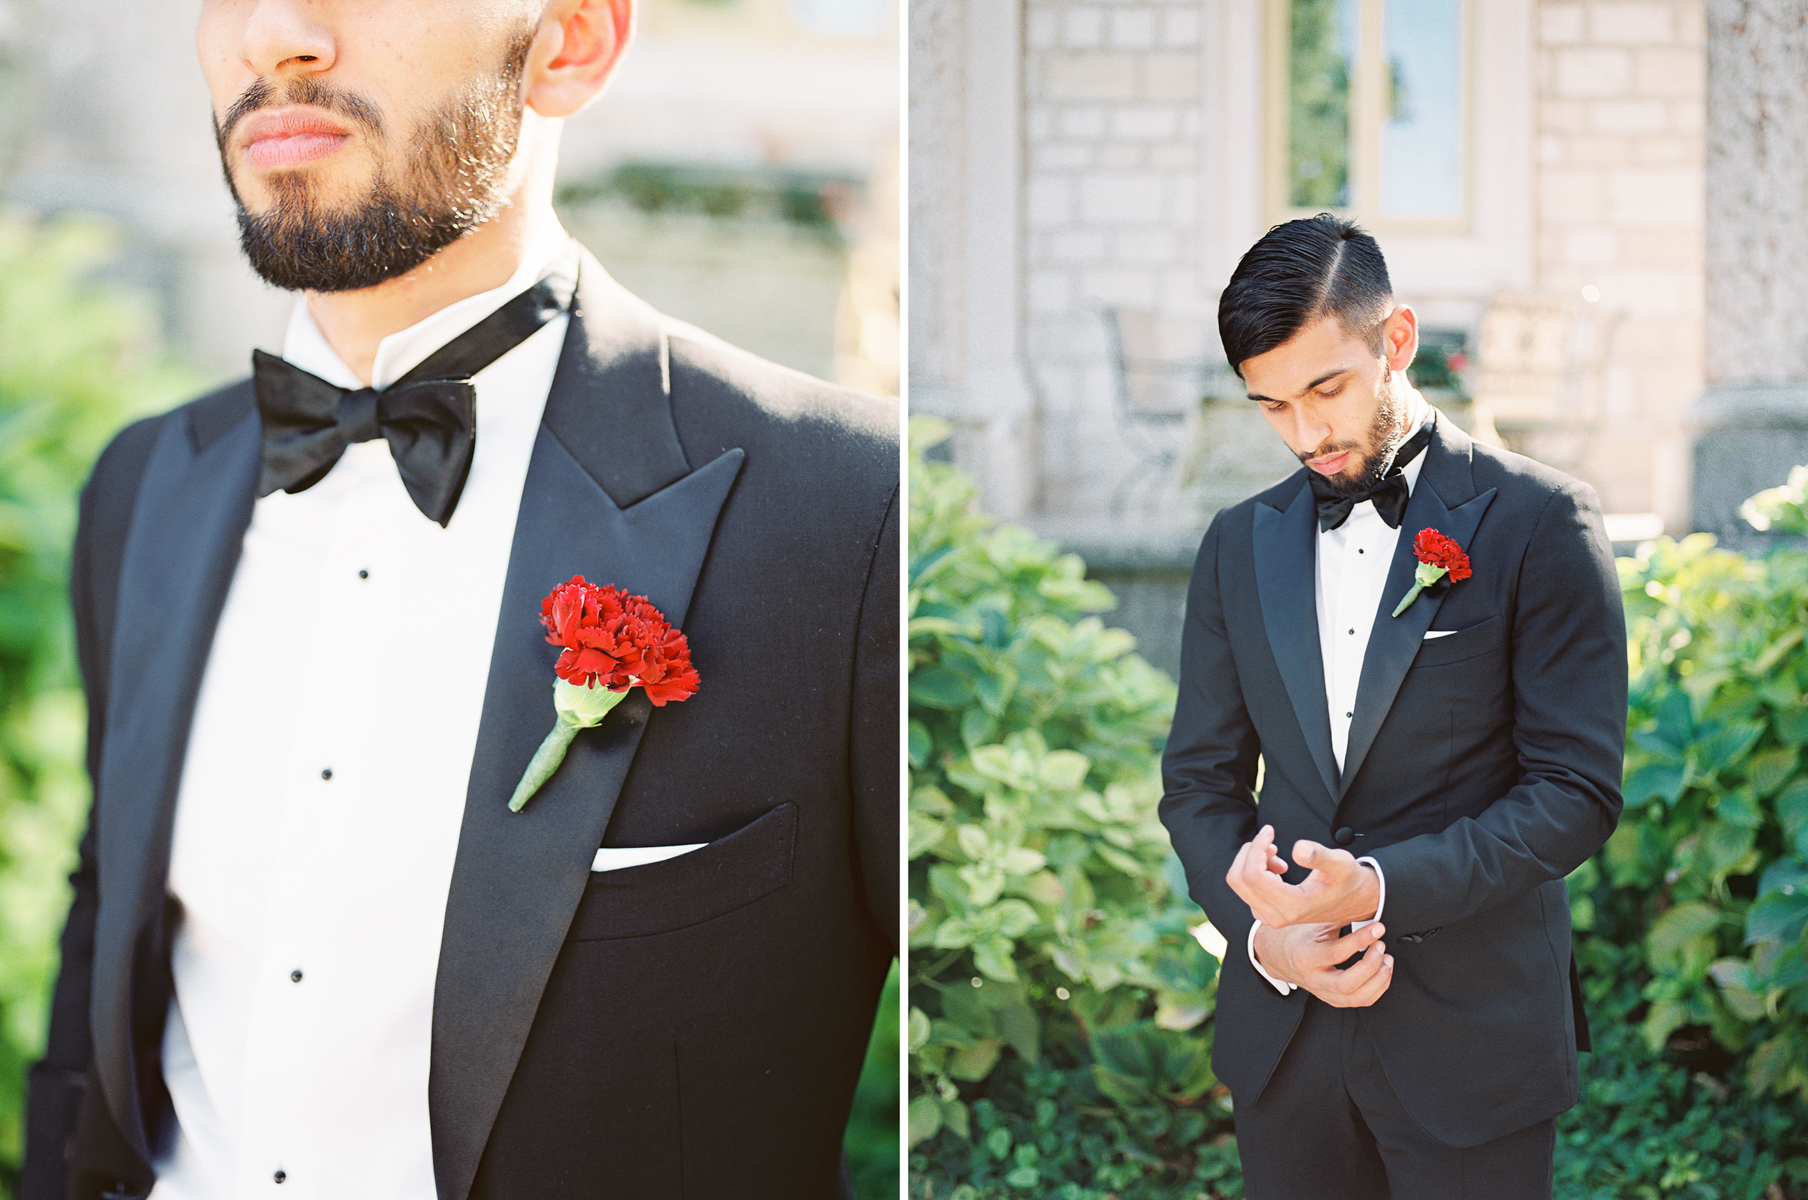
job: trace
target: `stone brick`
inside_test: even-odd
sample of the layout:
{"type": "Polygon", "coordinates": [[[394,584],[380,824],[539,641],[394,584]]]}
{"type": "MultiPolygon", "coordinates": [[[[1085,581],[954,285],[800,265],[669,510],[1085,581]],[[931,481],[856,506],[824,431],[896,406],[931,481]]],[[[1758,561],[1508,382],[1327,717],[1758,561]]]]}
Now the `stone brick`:
{"type": "Polygon", "coordinates": [[[1062,136],[1073,138],[1097,138],[1105,134],[1106,108],[1101,105],[1067,105],[1059,110],[1057,128],[1062,136]]]}
{"type": "Polygon", "coordinates": [[[1640,228],[1635,226],[1623,229],[1620,234],[1624,263],[1646,267],[1662,267],[1698,273],[1702,270],[1705,252],[1703,231],[1699,228],[1684,231],[1671,228],[1640,228]]]}
{"type": "Polygon", "coordinates": [[[1638,44],[1671,43],[1674,38],[1672,9],[1669,5],[1653,3],[1595,3],[1590,7],[1588,26],[1593,42],[1610,44],[1638,44]]]}
{"type": "Polygon", "coordinates": [[[1107,262],[1107,242],[1105,233],[1094,231],[1074,231],[1052,235],[1047,241],[1047,262],[1074,265],[1098,265],[1107,262]]]}
{"type": "Polygon", "coordinates": [[[1669,270],[1618,269],[1601,271],[1594,277],[1601,292],[1601,302],[1636,315],[1664,316],[1699,311],[1700,277],[1698,273],[1669,270]]]}
{"type": "Polygon", "coordinates": [[[1600,228],[1574,229],[1563,233],[1560,240],[1561,248],[1559,252],[1564,263],[1574,266],[1592,266],[1614,263],[1619,256],[1619,238],[1613,230],[1600,228]]]}
{"type": "Polygon", "coordinates": [[[1129,264],[1170,264],[1176,256],[1176,239],[1173,233],[1164,229],[1121,232],[1113,239],[1114,261],[1129,264]]]}
{"type": "Polygon", "coordinates": [[[1077,48],[1096,47],[1102,45],[1105,14],[1101,9],[1087,7],[1068,8],[1062,15],[1062,42],[1065,46],[1077,48]]]}
{"type": "Polygon", "coordinates": [[[1032,170],[1042,172],[1081,170],[1094,165],[1094,154],[1091,147],[1083,144],[1056,142],[1037,145],[1031,148],[1030,158],[1032,170]]]}
{"type": "Polygon", "coordinates": [[[1096,173],[1080,180],[1080,217],[1087,222],[1122,223],[1154,223],[1162,218],[1163,182],[1161,176],[1151,173],[1096,173]]]}
{"type": "Polygon", "coordinates": [[[1199,12],[1197,7],[1164,12],[1161,23],[1161,45],[1174,48],[1195,46],[1199,44],[1201,29],[1199,12]]]}
{"type": "Polygon", "coordinates": [[[1565,48],[1556,52],[1553,86],[1558,95],[1575,97],[1618,96],[1628,93],[1632,82],[1632,55],[1621,48],[1565,48]]]}
{"type": "Polygon", "coordinates": [[[1549,45],[1572,44],[1583,41],[1585,24],[1583,7],[1579,4],[1542,4],[1539,9],[1539,34],[1542,42],[1549,45]]]}
{"type": "Polygon", "coordinates": [[[1146,167],[1145,147],[1141,144],[1111,142],[1103,145],[1098,149],[1097,164],[1099,168],[1110,170],[1123,170],[1146,167]]]}
{"type": "Polygon", "coordinates": [[[1049,98],[1123,100],[1134,99],[1136,92],[1136,65],[1138,56],[1120,52],[1066,53],[1049,54],[1046,69],[1046,87],[1049,98]]]}
{"type": "Polygon", "coordinates": [[[1567,162],[1569,139],[1559,136],[1546,134],[1539,136],[1535,143],[1535,150],[1538,163],[1544,166],[1561,166],[1567,162]]]}
{"type": "Polygon", "coordinates": [[[1579,167],[1607,167],[1632,164],[1634,154],[1632,140],[1624,137],[1595,134],[1573,136],[1567,139],[1567,163],[1579,167]]]}
{"type": "Polygon", "coordinates": [[[1111,133],[1113,137],[1146,140],[1174,137],[1178,123],[1176,111],[1172,107],[1154,106],[1127,106],[1114,109],[1111,115],[1111,133]]]}
{"type": "Polygon", "coordinates": [[[1034,49],[1047,49],[1057,44],[1059,37],[1059,23],[1056,13],[1045,10],[1035,10],[1028,14],[1025,24],[1025,44],[1034,49]]]}
{"type": "Polygon", "coordinates": [[[1107,40],[1110,45],[1123,48],[1143,49],[1152,47],[1156,41],[1156,14],[1153,10],[1140,8],[1110,13],[1108,20],[1107,40]]]}
{"type": "Polygon", "coordinates": [[[1043,269],[1027,271],[1026,284],[1027,301],[1031,310],[1038,313],[1056,313],[1070,310],[1074,302],[1074,289],[1072,276],[1068,271],[1043,269]]]}
{"type": "Polygon", "coordinates": [[[1135,55],[1118,52],[1092,52],[1085,54],[1050,54],[1047,66],[1047,93],[1050,99],[1135,99],[1135,55]]]}
{"type": "Polygon", "coordinates": [[[1108,268],[1082,271],[1080,281],[1082,293],[1090,300],[1106,303],[1154,307],[1157,291],[1154,272],[1146,269],[1108,268]]]}
{"type": "Polygon", "coordinates": [[[1701,169],[1679,168],[1623,168],[1608,172],[1609,218],[1618,222],[1701,227],[1704,207],[1704,179],[1701,169]]]}
{"type": "Polygon", "coordinates": [[[1705,101],[1698,97],[1693,99],[1672,101],[1669,107],[1671,128],[1679,133],[1698,134],[1704,132],[1706,119],[1705,101]]]}
{"type": "Polygon", "coordinates": [[[1635,161],[1641,166],[1699,166],[1703,161],[1703,149],[1700,136],[1692,134],[1662,134],[1634,138],[1635,161]]]}
{"type": "Polygon", "coordinates": [[[1198,165],[1198,151],[1192,144],[1188,143],[1159,145],[1152,148],[1149,157],[1149,166],[1164,170],[1189,171],[1196,169],[1198,165]]]}
{"type": "Polygon", "coordinates": [[[1142,94],[1146,99],[1167,100],[1192,100],[1197,98],[1200,90],[1200,63],[1198,54],[1185,52],[1156,52],[1143,56],[1143,79],[1142,94]]]}
{"type": "Polygon", "coordinates": [[[1538,181],[1539,215],[1543,220],[1570,223],[1597,222],[1604,216],[1604,187],[1601,173],[1593,170],[1565,169],[1548,169],[1540,173],[1538,181]]]}
{"type": "Polygon", "coordinates": [[[1575,133],[1584,131],[1589,125],[1589,107],[1586,102],[1574,100],[1545,99],[1538,100],[1537,110],[1538,126],[1541,131],[1553,133],[1575,133]]]}
{"type": "Polygon", "coordinates": [[[1637,50],[1635,81],[1638,94],[1649,96],[1684,97],[1704,95],[1705,55],[1700,51],[1691,49],[1663,48],[1637,50]]]}
{"type": "Polygon", "coordinates": [[[1051,229],[1071,224],[1075,218],[1074,187],[1072,181],[1064,178],[1031,178],[1026,185],[1026,221],[1031,229],[1051,229]]]}
{"type": "Polygon", "coordinates": [[[1590,126],[1595,132],[1621,134],[1664,132],[1669,128],[1669,111],[1662,101],[1646,99],[1596,100],[1589,105],[1590,126]]]}
{"type": "Polygon", "coordinates": [[[1025,114],[1025,137],[1028,142],[1033,143],[1051,137],[1055,128],[1055,114],[1049,105],[1028,105],[1025,114]]]}

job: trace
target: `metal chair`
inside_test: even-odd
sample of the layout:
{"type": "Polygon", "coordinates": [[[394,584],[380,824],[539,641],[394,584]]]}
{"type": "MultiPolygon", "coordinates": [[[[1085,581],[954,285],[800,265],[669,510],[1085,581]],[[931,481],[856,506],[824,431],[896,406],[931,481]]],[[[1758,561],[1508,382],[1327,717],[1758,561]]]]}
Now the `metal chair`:
{"type": "Polygon", "coordinates": [[[1159,486],[1180,458],[1182,432],[1189,418],[1199,410],[1213,363],[1208,357],[1164,358],[1153,310],[1120,306],[1097,306],[1107,332],[1108,350],[1114,369],[1114,420],[1121,439],[1138,458],[1113,491],[1112,514],[1118,515],[1136,485],[1159,486]]]}

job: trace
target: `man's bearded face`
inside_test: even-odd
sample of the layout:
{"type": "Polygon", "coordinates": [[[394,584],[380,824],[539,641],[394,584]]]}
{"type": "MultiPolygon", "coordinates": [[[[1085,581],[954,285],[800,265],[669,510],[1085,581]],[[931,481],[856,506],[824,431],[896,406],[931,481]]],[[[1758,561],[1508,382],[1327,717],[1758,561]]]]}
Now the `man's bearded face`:
{"type": "Polygon", "coordinates": [[[1382,371],[1379,376],[1376,388],[1376,405],[1366,438],[1333,445],[1328,443],[1296,455],[1304,465],[1339,451],[1350,451],[1352,461],[1337,474],[1325,478],[1332,493],[1343,496],[1355,496],[1369,492],[1381,481],[1392,461],[1395,451],[1407,434],[1405,403],[1391,371],[1382,371]]]}
{"type": "Polygon", "coordinates": [[[374,103],[315,76],[303,75],[278,84],[259,76],[216,122],[216,136],[228,185],[237,204],[242,247],[254,271],[281,289],[332,292],[366,289],[414,270],[443,248],[490,220],[502,205],[521,127],[520,81],[534,30],[530,26],[513,39],[496,71],[476,79],[404,130],[391,129],[374,103]],[[372,149],[374,164],[367,185],[349,198],[332,200],[325,165],[268,171],[261,183],[269,197],[256,212],[245,202],[237,172],[244,150],[234,145],[234,133],[246,119],[262,110],[291,105],[313,106],[343,121],[372,149]]]}

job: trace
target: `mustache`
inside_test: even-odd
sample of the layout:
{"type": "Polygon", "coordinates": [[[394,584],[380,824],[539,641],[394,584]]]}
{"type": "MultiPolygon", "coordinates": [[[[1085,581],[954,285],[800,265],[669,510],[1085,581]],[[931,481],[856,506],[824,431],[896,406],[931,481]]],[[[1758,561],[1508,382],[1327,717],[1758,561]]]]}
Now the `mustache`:
{"type": "Polygon", "coordinates": [[[263,108],[285,103],[318,107],[341,116],[370,134],[380,136],[383,131],[381,114],[375,105],[356,94],[332,87],[315,78],[300,78],[281,88],[261,76],[233,101],[223,116],[215,120],[216,142],[223,152],[236,127],[248,116],[263,108]]]}
{"type": "Polygon", "coordinates": [[[1326,457],[1331,455],[1355,450],[1359,448],[1359,442],[1349,441],[1342,443],[1334,443],[1327,441],[1318,447],[1306,452],[1295,452],[1297,457],[1303,465],[1312,459],[1326,457]]]}

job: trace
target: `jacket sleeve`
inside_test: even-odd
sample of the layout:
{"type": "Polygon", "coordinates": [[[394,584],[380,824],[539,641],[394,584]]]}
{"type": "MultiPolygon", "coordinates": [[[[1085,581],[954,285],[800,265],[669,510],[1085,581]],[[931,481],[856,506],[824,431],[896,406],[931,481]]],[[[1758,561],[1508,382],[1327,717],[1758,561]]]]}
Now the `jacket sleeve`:
{"type": "Polygon", "coordinates": [[[1595,852],[1613,831],[1620,811],[1628,684],[1624,611],[1610,548],[1593,489],[1574,481],[1549,495],[1533,527],[1521,563],[1510,632],[1513,740],[1521,770],[1519,782],[1475,816],[1460,818],[1439,832],[1424,834],[1372,851],[1389,879],[1387,926],[1400,931],[1446,925],[1513,899],[1546,882],[1562,878],[1595,852]]]}
{"type": "MultiPolygon", "coordinates": [[[[29,1069],[24,1161],[19,1182],[19,1200],[61,1200],[67,1194],[65,1150],[76,1128],[88,1082],[92,1055],[89,1015],[95,921],[98,903],[96,821],[93,809],[80,846],[78,864],[71,877],[73,900],[60,943],[60,968],[53,995],[45,1056],[29,1069]]],[[[77,642],[77,654],[88,706],[87,767],[95,780],[104,744],[109,656],[120,564],[135,495],[156,437],[156,421],[143,421],[122,432],[104,452],[82,494],[78,527],[71,561],[70,592],[77,642]]]]}
{"type": "Polygon", "coordinates": [[[1195,563],[1186,604],[1176,711],[1162,762],[1164,790],[1159,813],[1187,875],[1189,893],[1232,947],[1244,946],[1253,919],[1248,907],[1224,880],[1237,850],[1256,833],[1255,787],[1260,744],[1244,703],[1224,619],[1219,580],[1225,519],[1222,512],[1208,528],[1195,563]]]}
{"type": "Polygon", "coordinates": [[[899,493],[894,490],[873,552],[863,599],[855,652],[853,708],[850,725],[850,763],[861,868],[869,911],[883,938],[897,951],[898,921],[900,790],[901,758],[899,740],[900,694],[900,542],[899,493]]]}

